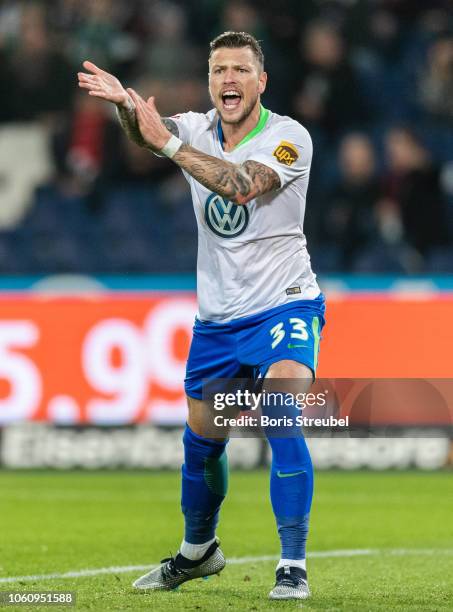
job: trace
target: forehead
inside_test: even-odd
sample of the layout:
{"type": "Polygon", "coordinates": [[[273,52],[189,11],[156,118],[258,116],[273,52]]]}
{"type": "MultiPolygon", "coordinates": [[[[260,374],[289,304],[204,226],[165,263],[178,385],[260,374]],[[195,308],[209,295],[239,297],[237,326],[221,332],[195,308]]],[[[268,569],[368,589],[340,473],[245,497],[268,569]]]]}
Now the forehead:
{"type": "Polygon", "coordinates": [[[210,66],[217,65],[241,65],[245,64],[258,65],[258,61],[254,53],[250,47],[233,48],[221,47],[213,52],[209,60],[210,66]]]}

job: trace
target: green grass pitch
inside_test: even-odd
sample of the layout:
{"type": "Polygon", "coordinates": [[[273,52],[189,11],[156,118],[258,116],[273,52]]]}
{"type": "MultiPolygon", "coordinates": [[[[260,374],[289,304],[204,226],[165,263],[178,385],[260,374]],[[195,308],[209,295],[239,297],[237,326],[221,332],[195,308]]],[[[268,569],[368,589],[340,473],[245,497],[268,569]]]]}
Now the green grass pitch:
{"type": "MultiPolygon", "coordinates": [[[[231,475],[229,494],[223,508],[219,532],[224,552],[232,561],[219,577],[185,583],[177,592],[148,594],[134,592],[130,582],[145,571],[124,571],[124,567],[156,563],[163,557],[176,552],[182,536],[182,521],[179,511],[179,477],[177,473],[103,472],[0,472],[0,578],[63,573],[80,570],[119,567],[118,571],[87,576],[0,582],[0,591],[11,590],[28,591],[71,590],[77,593],[77,610],[173,610],[216,611],[296,609],[336,611],[399,610],[433,611],[453,609],[453,473],[388,472],[317,473],[309,546],[308,568],[312,597],[306,602],[271,602],[266,598],[273,583],[275,561],[262,559],[270,555],[277,557],[278,543],[268,496],[268,476],[266,472],[236,472],[231,475]]],[[[69,610],[74,608],[33,606],[30,610],[69,610]]]]}

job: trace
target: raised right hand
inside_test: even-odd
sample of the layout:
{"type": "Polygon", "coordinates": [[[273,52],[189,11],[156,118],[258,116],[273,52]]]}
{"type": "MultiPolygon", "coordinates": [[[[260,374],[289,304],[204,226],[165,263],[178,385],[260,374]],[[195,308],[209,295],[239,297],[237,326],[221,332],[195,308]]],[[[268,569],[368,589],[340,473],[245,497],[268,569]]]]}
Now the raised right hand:
{"type": "Polygon", "coordinates": [[[82,66],[92,74],[81,72],[78,73],[78,81],[79,87],[88,90],[88,94],[95,97],[104,99],[127,109],[133,109],[134,105],[133,101],[118,79],[113,75],[101,69],[89,61],[85,61],[82,66]]]}

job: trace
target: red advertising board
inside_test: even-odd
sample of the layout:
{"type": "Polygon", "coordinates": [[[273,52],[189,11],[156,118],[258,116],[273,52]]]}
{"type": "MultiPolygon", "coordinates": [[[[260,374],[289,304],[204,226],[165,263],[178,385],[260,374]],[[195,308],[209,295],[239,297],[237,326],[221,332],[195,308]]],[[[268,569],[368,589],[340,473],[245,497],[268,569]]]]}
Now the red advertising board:
{"type": "MultiPolygon", "coordinates": [[[[86,296],[59,297],[15,295],[3,296],[0,302],[0,425],[20,420],[49,420],[62,423],[124,424],[139,422],[171,423],[184,421],[186,409],[183,388],[185,366],[196,308],[196,298],[190,293],[151,293],[131,294],[103,293],[86,296]]],[[[328,299],[327,324],[323,333],[318,376],[323,377],[364,377],[453,378],[453,361],[451,355],[453,343],[453,297],[444,295],[438,299],[392,299],[376,296],[328,299]]]]}
{"type": "Polygon", "coordinates": [[[453,294],[440,293],[433,296],[421,294],[417,297],[376,295],[352,296],[328,299],[326,317],[327,323],[324,329],[317,377],[348,378],[453,378],[453,360],[452,356],[453,338],[453,294]]]}
{"type": "Polygon", "coordinates": [[[0,425],[22,419],[51,420],[64,423],[120,424],[145,421],[178,422],[184,419],[186,409],[182,383],[196,308],[195,298],[191,295],[132,295],[102,294],[102,296],[53,298],[41,297],[13,297],[2,300],[0,306],[0,425]]]}

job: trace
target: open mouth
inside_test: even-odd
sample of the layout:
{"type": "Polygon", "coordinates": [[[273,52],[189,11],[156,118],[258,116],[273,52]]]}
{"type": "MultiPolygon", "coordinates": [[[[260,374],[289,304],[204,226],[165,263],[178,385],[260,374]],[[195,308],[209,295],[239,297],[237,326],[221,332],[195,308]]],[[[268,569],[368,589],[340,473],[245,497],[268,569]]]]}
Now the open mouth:
{"type": "Polygon", "coordinates": [[[233,110],[238,107],[242,98],[241,94],[235,90],[226,90],[222,95],[223,105],[226,110],[233,110]]]}

